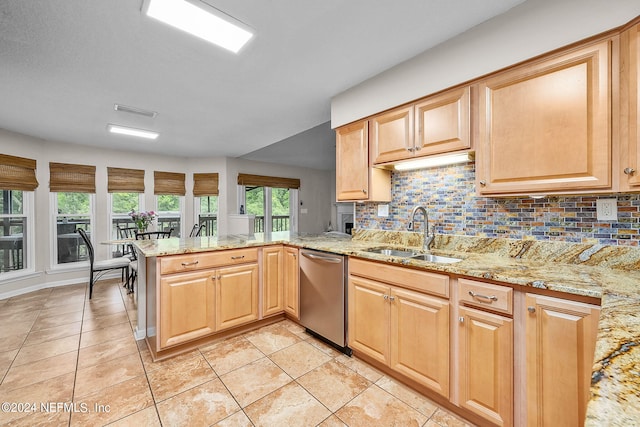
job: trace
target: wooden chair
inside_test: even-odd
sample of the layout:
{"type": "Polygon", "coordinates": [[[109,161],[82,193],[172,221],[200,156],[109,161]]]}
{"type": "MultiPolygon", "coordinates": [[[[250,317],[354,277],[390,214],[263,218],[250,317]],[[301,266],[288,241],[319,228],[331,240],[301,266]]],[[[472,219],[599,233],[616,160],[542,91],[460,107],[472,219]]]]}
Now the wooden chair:
{"type": "Polygon", "coordinates": [[[89,280],[90,292],[89,298],[91,300],[94,283],[104,274],[109,271],[118,270],[122,270],[125,274],[128,282],[129,276],[129,267],[131,260],[126,257],[113,258],[107,260],[95,261],[93,245],[86,233],[83,229],[77,229],[87,248],[89,254],[90,266],[90,276],[89,280]]]}

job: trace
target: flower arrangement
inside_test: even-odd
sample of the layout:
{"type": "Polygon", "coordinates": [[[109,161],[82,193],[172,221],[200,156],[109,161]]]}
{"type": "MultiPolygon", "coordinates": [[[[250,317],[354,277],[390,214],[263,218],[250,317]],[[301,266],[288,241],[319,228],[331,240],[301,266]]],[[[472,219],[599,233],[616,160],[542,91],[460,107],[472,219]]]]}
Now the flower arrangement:
{"type": "Polygon", "coordinates": [[[139,212],[135,212],[133,209],[129,214],[132,220],[135,224],[139,231],[143,232],[146,231],[151,222],[156,218],[157,214],[153,211],[143,212],[145,211],[139,212]]]}

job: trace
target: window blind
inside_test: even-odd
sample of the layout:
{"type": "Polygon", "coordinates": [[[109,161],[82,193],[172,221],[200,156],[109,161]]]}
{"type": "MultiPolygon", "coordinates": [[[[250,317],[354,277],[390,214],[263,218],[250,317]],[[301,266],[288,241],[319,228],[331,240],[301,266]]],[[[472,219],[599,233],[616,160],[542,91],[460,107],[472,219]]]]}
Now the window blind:
{"type": "Polygon", "coordinates": [[[145,188],[144,181],[145,170],[143,170],[117,168],[107,167],[108,177],[108,193],[119,192],[126,192],[143,193],[145,188]]]}
{"type": "Polygon", "coordinates": [[[206,196],[214,196],[219,194],[219,173],[194,173],[193,176],[194,181],[193,194],[195,197],[206,196]]]}
{"type": "Polygon", "coordinates": [[[286,178],[266,176],[238,173],[238,184],[248,186],[257,186],[278,188],[300,189],[300,180],[295,178],[286,178]]]}
{"type": "Polygon", "coordinates": [[[92,193],[96,193],[95,178],[95,166],[73,164],[57,163],[49,162],[50,176],[50,182],[49,184],[51,192],[71,192],[92,193]]]}
{"type": "Polygon", "coordinates": [[[186,192],[185,181],[185,174],[183,173],[164,172],[154,171],[154,194],[156,195],[163,194],[184,196],[186,192]]]}
{"type": "Polygon", "coordinates": [[[35,172],[36,168],[36,160],[26,158],[0,154],[0,189],[11,190],[34,191],[39,185],[37,181],[35,172]]]}

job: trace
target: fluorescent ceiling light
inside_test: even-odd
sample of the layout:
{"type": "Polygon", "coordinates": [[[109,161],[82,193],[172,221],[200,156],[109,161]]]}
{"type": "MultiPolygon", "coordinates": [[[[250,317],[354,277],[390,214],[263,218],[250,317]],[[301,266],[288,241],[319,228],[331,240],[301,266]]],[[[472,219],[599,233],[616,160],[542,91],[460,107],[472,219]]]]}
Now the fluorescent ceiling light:
{"type": "Polygon", "coordinates": [[[159,135],[159,133],[151,131],[140,129],[111,124],[108,124],[107,127],[108,131],[112,133],[125,135],[138,137],[155,140],[159,135]]]}
{"type": "Polygon", "coordinates": [[[149,16],[236,53],[244,46],[253,35],[251,30],[248,26],[201,1],[195,0],[145,0],[143,11],[149,16]]]}
{"type": "Polygon", "coordinates": [[[469,162],[474,160],[473,153],[467,152],[461,153],[440,156],[428,157],[400,163],[394,165],[394,169],[400,171],[426,168],[439,166],[469,162]]]}
{"type": "Polygon", "coordinates": [[[154,111],[146,110],[140,108],[122,105],[123,104],[114,104],[114,110],[116,111],[129,113],[133,114],[140,115],[151,118],[155,118],[158,113],[154,111]]]}

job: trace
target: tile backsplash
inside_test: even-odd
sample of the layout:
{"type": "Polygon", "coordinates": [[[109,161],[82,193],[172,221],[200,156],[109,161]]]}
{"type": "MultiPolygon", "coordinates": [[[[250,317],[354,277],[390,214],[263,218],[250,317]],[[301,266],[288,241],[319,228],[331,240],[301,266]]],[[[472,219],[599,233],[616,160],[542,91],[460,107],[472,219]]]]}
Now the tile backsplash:
{"type": "MultiPolygon", "coordinates": [[[[356,228],[406,231],[410,220],[409,216],[414,205],[424,205],[428,210],[430,226],[435,226],[435,233],[523,239],[550,240],[637,246],[640,241],[640,194],[589,195],[571,196],[551,196],[540,199],[533,199],[529,197],[507,198],[495,198],[477,197],[475,189],[475,163],[402,172],[394,171],[392,175],[392,199],[387,217],[378,217],[378,203],[356,204],[356,228]],[[618,221],[598,221],[596,217],[596,202],[597,198],[617,198],[618,221]]],[[[422,215],[418,214],[417,226],[422,230],[422,215]]]]}

